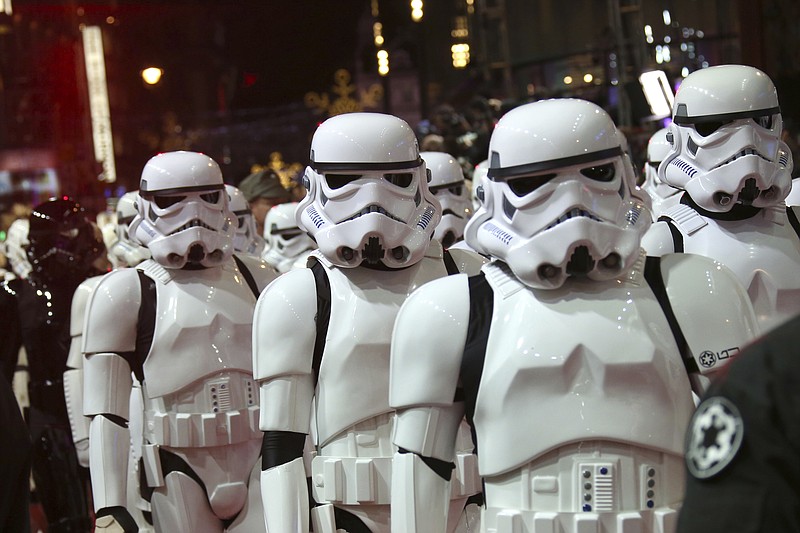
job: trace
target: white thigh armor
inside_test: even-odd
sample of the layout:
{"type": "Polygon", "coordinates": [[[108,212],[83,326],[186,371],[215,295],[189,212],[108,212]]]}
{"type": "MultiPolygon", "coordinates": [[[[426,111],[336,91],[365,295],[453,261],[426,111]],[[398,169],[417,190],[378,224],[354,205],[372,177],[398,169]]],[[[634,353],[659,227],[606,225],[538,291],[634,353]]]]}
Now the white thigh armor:
{"type": "MultiPolygon", "coordinates": [[[[678,229],[682,236],[682,251],[707,256],[722,263],[735,273],[751,298],[762,332],[772,329],[800,312],[800,239],[797,232],[800,228],[793,228],[786,211],[786,207],[782,205],[762,209],[752,217],[744,220],[719,220],[702,216],[689,206],[678,204],[664,213],[678,229]]],[[[643,246],[654,254],[668,252],[674,249],[673,239],[666,222],[659,222],[653,226],[643,240],[643,246]]]]}

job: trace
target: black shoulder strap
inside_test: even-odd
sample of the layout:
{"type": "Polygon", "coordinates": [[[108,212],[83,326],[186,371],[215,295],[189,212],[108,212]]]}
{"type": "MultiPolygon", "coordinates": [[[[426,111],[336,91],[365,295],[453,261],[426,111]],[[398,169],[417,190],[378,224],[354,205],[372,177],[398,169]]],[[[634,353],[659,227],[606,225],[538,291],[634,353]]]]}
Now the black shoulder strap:
{"type": "Polygon", "coordinates": [[[140,383],[144,383],[143,365],[152,345],[156,319],[157,296],[155,280],[148,276],[143,271],[136,269],[140,282],[141,302],[138,314],[135,350],[121,355],[127,360],[132,371],[140,383]]]}
{"type": "Polygon", "coordinates": [[[317,297],[316,322],[316,334],[313,354],[312,365],[315,386],[318,379],[322,356],[325,348],[325,344],[330,320],[331,308],[331,295],[330,282],[324,267],[319,261],[313,260],[310,268],[314,276],[317,297]]]}
{"type": "MultiPolygon", "coordinates": [[[[468,279],[470,304],[468,329],[460,373],[461,385],[465,406],[465,412],[468,423],[474,427],[472,422],[475,410],[477,395],[485,360],[486,351],[492,318],[494,300],[493,291],[484,274],[480,273],[468,279]]],[[[473,440],[476,444],[477,453],[477,441],[473,430],[473,440]]]]}
{"type": "Polygon", "coordinates": [[[238,256],[234,255],[232,256],[235,261],[239,270],[242,274],[246,282],[257,300],[260,294],[260,291],[256,282],[251,273],[242,260],[238,256]]]}
{"type": "Polygon", "coordinates": [[[658,218],[658,222],[666,222],[669,228],[670,232],[672,236],[674,252],[679,253],[684,253],[684,239],[682,234],[673,219],[666,216],[662,216],[658,218]]]}
{"type": "Polygon", "coordinates": [[[443,259],[448,275],[458,274],[460,272],[456,263],[448,249],[443,249],[443,259]]]}
{"type": "Polygon", "coordinates": [[[800,222],[792,206],[787,206],[786,210],[788,219],[790,223],[796,234],[800,237],[800,222]]]}
{"type": "Polygon", "coordinates": [[[689,373],[699,373],[699,368],[696,361],[692,355],[673,310],[666,290],[660,265],[661,257],[647,257],[645,262],[644,277],[657,299],[667,320],[672,333],[678,347],[685,366],[689,373]]]}

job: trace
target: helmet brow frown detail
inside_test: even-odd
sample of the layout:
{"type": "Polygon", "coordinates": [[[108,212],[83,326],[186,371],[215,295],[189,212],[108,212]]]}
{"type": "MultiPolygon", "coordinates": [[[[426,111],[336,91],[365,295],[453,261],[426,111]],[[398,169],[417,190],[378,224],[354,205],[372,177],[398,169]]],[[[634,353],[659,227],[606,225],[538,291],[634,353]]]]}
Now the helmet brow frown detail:
{"type": "Polygon", "coordinates": [[[306,169],[303,180],[308,190],[306,197],[299,203],[296,214],[298,226],[306,231],[317,242],[320,252],[336,266],[353,267],[363,264],[400,268],[414,264],[423,257],[441,216],[441,206],[429,189],[425,163],[420,157],[415,134],[406,122],[394,116],[376,113],[349,113],[330,118],[319,126],[312,140],[310,165],[306,169]]]}
{"type": "Polygon", "coordinates": [[[792,162],[789,148],[781,139],[782,119],[776,90],[771,80],[760,70],[744,65],[721,65],[694,72],[684,79],[676,95],[675,110],[669,133],[671,148],[658,171],[659,179],[671,186],[685,190],[696,205],[707,211],[723,213],[738,207],[760,208],[780,204],[791,189],[792,162]]]}
{"type": "Polygon", "coordinates": [[[634,192],[636,179],[630,159],[624,151],[622,138],[608,114],[593,103],[575,99],[554,99],[523,105],[507,113],[498,123],[490,141],[488,174],[482,181],[483,198],[480,207],[466,226],[465,235],[468,244],[477,251],[506,263],[520,281],[534,288],[558,288],[570,277],[596,280],[614,279],[626,273],[639,256],[641,236],[649,225],[651,217],[644,202],[634,192]]]}
{"type": "Polygon", "coordinates": [[[233,254],[233,235],[236,227],[234,215],[230,209],[221,172],[216,162],[205,154],[179,151],[160,154],[150,159],[143,170],[137,204],[138,212],[128,230],[139,241],[150,249],[153,259],[166,268],[207,268],[221,265],[233,254]]]}

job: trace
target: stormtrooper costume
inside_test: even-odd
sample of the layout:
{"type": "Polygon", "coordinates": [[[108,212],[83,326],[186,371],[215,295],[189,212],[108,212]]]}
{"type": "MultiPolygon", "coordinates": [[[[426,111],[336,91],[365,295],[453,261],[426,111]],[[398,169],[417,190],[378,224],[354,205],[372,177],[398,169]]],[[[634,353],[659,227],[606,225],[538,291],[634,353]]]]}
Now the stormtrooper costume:
{"type": "Polygon", "coordinates": [[[458,161],[449,154],[441,152],[421,152],[420,154],[431,174],[429,188],[434,194],[442,207],[442,219],[435,229],[434,236],[446,249],[451,247],[455,243],[463,239],[464,228],[472,213],[472,204],[466,187],[462,168],[458,161]]]}
{"type": "Polygon", "coordinates": [[[312,250],[316,249],[316,244],[304,230],[300,229],[296,220],[295,213],[298,205],[297,201],[274,205],[267,213],[265,220],[265,233],[268,249],[263,259],[280,273],[296,268],[301,268],[306,266],[307,259],[312,250]]]}
{"type": "Polygon", "coordinates": [[[654,133],[650,138],[647,145],[644,181],[642,188],[650,197],[652,201],[652,210],[653,220],[656,221],[662,212],[680,200],[680,190],[665,183],[659,179],[657,171],[659,165],[667,155],[671,147],[667,140],[668,128],[662,128],[654,133]]]}
{"type": "MultiPolygon", "coordinates": [[[[83,359],[83,331],[86,308],[90,297],[103,276],[94,276],[81,283],[75,291],[71,304],[70,334],[71,338],[66,370],[64,374],[64,391],[73,439],[81,466],[89,468],[89,436],[90,418],[83,416],[83,390],[84,386],[83,359]]],[[[141,498],[139,487],[139,460],[141,456],[142,432],[142,401],[140,383],[134,379],[129,410],[131,416],[128,422],[131,438],[127,496],[128,500],[127,508],[136,522],[140,533],[152,532],[152,525],[149,520],[150,504],[141,498]]],[[[116,226],[114,230],[116,238],[109,250],[110,260],[119,268],[133,267],[150,258],[150,251],[130,237],[128,227],[137,213],[136,199],[139,191],[130,191],[119,198],[116,207],[116,226]]]]}
{"type": "MultiPolygon", "coordinates": [[[[311,142],[311,162],[303,177],[308,192],[297,208],[297,223],[319,243],[309,260],[310,268],[292,270],[282,275],[263,292],[256,307],[253,332],[254,366],[261,393],[261,429],[265,432],[261,484],[268,531],[308,532],[309,502],[302,458],[305,436],[310,432],[315,446],[310,485],[315,506],[311,515],[315,532],[328,533],[342,529],[351,532],[389,532],[390,475],[394,448],[390,439],[395,415],[388,402],[389,346],[394,319],[402,303],[415,288],[448,273],[440,244],[431,238],[441,215],[439,204],[428,188],[426,168],[419,155],[415,132],[398,117],[374,113],[349,113],[330,118],[319,126],[311,142]]],[[[477,269],[483,260],[473,254],[461,253],[451,264],[456,269],[477,269]]],[[[463,488],[463,494],[454,494],[453,515],[459,518],[468,495],[480,490],[475,482],[463,488]]]]}
{"type": "Polygon", "coordinates": [[[481,522],[482,531],[494,533],[672,531],[683,491],[683,432],[694,409],[694,391],[701,391],[704,376],[722,366],[705,366],[703,360],[736,351],[758,332],[747,295],[730,272],[705,257],[682,255],[647,259],[640,247],[641,234],[652,222],[643,202],[634,195],[635,173],[611,118],[597,105],[577,99],[542,100],[518,107],[501,118],[490,140],[490,168],[479,192],[483,205],[466,226],[466,240],[474,249],[493,258],[478,276],[457,275],[432,281],[411,295],[398,313],[391,346],[390,405],[397,410],[394,442],[403,453],[396,454],[392,476],[392,531],[399,532],[443,532],[448,490],[445,475],[454,459],[454,433],[464,412],[472,425],[485,499],[481,522]]]}
{"type": "Polygon", "coordinates": [[[255,221],[247,201],[243,193],[236,187],[226,183],[225,188],[228,197],[230,207],[236,217],[237,225],[234,234],[234,250],[238,252],[256,257],[260,257],[266,252],[266,242],[264,238],[258,234],[255,221]]]}
{"type": "Polygon", "coordinates": [[[153,257],[134,268],[113,271],[102,278],[90,297],[87,307],[83,341],[84,365],[84,415],[91,417],[89,455],[98,531],[120,527],[126,532],[137,530],[126,506],[127,462],[130,454],[129,409],[133,374],[141,384],[144,412],[142,462],[156,532],[195,532],[254,531],[263,521],[256,477],[260,443],[257,394],[250,361],[252,316],[258,292],[276,277],[274,271],[257,258],[233,255],[234,215],[230,209],[219,166],[206,155],[190,152],[168,152],[152,157],[143,170],[137,202],[138,211],[129,228],[132,235],[149,249],[153,257]]]}
{"type": "Polygon", "coordinates": [[[678,204],[667,210],[644,238],[643,245],[651,256],[680,251],[704,255],[723,263],[736,274],[750,295],[762,329],[767,331],[800,312],[800,237],[799,208],[787,208],[784,201],[791,188],[792,158],[788,147],[781,139],[782,121],[775,86],[764,73],[752,67],[737,65],[723,65],[697,71],[685,78],[676,96],[673,119],[667,138],[671,145],[670,151],[659,167],[658,174],[662,181],[684,191],[678,204]]]}

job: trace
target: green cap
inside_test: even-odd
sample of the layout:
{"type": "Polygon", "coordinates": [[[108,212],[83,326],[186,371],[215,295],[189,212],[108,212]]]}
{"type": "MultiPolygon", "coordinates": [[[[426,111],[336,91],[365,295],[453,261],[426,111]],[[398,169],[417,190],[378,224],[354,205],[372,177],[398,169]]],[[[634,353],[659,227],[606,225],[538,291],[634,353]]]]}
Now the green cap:
{"type": "Polygon", "coordinates": [[[290,196],[289,192],[283,187],[277,174],[272,169],[265,169],[254,173],[244,178],[238,186],[247,201],[250,202],[258,198],[285,198],[290,196]]]}

